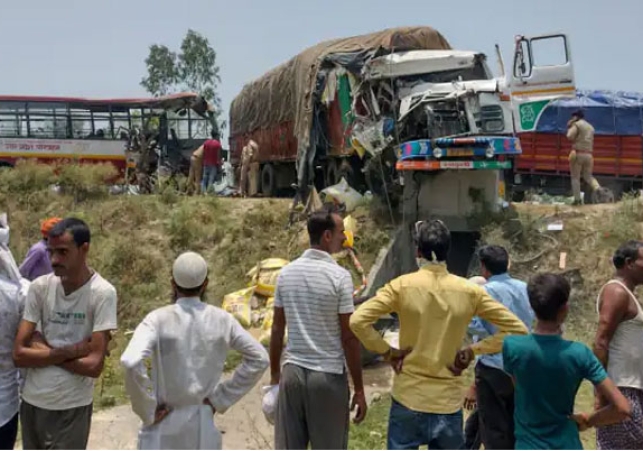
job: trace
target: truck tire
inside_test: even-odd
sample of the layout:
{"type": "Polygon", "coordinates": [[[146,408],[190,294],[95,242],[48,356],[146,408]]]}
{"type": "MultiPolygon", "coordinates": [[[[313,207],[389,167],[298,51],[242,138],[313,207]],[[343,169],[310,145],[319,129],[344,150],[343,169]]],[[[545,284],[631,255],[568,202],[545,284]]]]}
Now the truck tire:
{"type": "Polygon", "coordinates": [[[261,174],[261,191],[264,197],[273,197],[276,192],[276,181],[275,172],[274,168],[272,164],[265,164],[262,169],[261,174]]]}

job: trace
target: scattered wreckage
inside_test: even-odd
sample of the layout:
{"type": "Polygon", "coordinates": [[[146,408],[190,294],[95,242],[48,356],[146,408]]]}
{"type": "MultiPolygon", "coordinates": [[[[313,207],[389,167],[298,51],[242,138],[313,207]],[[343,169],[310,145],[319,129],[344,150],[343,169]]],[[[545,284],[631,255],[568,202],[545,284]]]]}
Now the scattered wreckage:
{"type": "Polygon", "coordinates": [[[188,175],[190,154],[207,140],[211,130],[218,130],[212,107],[202,96],[192,93],[183,93],[145,101],[144,105],[144,114],[140,119],[140,126],[136,126],[129,130],[123,130],[123,136],[126,140],[125,150],[128,163],[125,178],[127,184],[138,186],[137,192],[141,194],[149,194],[157,191],[157,184],[160,176],[172,180],[179,174],[188,175]]]}
{"type": "Polygon", "coordinates": [[[308,49],[244,87],[231,104],[230,115],[232,165],[239,166],[241,148],[251,138],[260,145],[257,161],[261,166],[261,192],[270,196],[282,187],[298,186],[298,199],[305,200],[311,188],[335,185],[343,178],[356,189],[384,197],[392,209],[400,198],[421,205],[414,210],[403,206],[409,220],[425,213],[454,219],[455,230],[468,229],[465,218],[480,202],[498,209],[505,197],[505,178],[510,177],[514,158],[521,154],[521,143],[514,133],[535,126],[537,115],[530,124],[527,115],[536,104],[541,108],[555,98],[574,95],[575,89],[568,40],[563,34],[516,39],[513,69],[505,74],[500,51],[501,77],[494,77],[484,54],[471,51],[454,50],[439,32],[429,27],[395,28],[360,36],[323,42],[308,49]],[[532,56],[532,47],[544,43],[559,45],[567,59],[557,65],[540,65],[532,56]]]}

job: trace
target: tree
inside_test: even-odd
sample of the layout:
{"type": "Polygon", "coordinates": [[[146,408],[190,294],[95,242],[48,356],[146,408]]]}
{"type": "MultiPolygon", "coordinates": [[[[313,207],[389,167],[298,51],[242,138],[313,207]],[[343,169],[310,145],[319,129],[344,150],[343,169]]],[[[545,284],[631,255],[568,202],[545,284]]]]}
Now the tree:
{"type": "Polygon", "coordinates": [[[216,53],[210,44],[207,38],[195,31],[190,29],[182,41],[179,53],[171,51],[167,46],[155,44],[150,46],[148,56],[145,60],[148,75],[142,79],[141,84],[150,94],[156,97],[182,91],[192,91],[200,94],[214,106],[214,115],[220,130],[225,126],[225,122],[220,120],[221,108],[221,101],[217,93],[220,81],[219,68],[216,63],[216,53]]]}
{"type": "Polygon", "coordinates": [[[170,94],[178,83],[177,62],[177,54],[171,51],[166,46],[154,44],[150,48],[149,54],[145,61],[147,68],[148,76],[142,79],[141,84],[148,92],[157,97],[170,94]]]}

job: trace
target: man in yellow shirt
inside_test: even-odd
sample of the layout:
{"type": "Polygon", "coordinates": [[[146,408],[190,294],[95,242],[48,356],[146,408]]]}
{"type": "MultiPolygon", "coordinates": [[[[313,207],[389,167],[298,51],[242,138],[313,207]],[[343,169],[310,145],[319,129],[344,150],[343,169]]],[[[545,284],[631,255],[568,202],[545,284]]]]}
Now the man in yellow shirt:
{"type": "Polygon", "coordinates": [[[393,385],[387,444],[388,449],[416,449],[422,445],[428,445],[429,449],[460,449],[464,446],[462,408],[464,387],[462,379],[456,375],[466,368],[475,355],[501,352],[504,335],[513,334],[524,334],[528,332],[523,323],[503,305],[490,297],[483,288],[448,272],[446,262],[451,240],[450,231],[440,220],[416,223],[417,248],[420,270],[397,278],[378,291],[377,295],[359,307],[350,320],[351,329],[367,349],[384,355],[391,363],[396,373],[393,385]],[[372,326],[379,317],[393,312],[397,313],[400,319],[399,349],[391,348],[372,326]],[[460,351],[470,322],[476,315],[498,327],[497,333],[460,351]]]}

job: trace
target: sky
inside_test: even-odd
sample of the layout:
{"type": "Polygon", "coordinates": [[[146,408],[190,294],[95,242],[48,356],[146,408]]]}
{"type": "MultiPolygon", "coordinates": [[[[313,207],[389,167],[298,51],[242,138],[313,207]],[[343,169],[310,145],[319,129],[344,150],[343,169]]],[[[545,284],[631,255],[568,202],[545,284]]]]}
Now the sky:
{"type": "Polygon", "coordinates": [[[231,101],[245,84],[311,45],[324,40],[366,33],[396,26],[429,25],[441,32],[455,49],[483,51],[488,55],[491,68],[497,72],[494,44],[500,44],[505,61],[510,68],[514,35],[566,33],[570,41],[578,88],[643,91],[643,1],[637,0],[455,0],[329,0],[325,2],[298,0],[265,1],[255,0],[107,0],[2,0],[0,19],[0,94],[102,97],[145,96],[145,91],[139,84],[146,71],[144,62],[151,44],[162,44],[177,50],[188,29],[193,29],[207,37],[215,50],[222,80],[219,90],[225,118],[231,101]]]}

